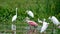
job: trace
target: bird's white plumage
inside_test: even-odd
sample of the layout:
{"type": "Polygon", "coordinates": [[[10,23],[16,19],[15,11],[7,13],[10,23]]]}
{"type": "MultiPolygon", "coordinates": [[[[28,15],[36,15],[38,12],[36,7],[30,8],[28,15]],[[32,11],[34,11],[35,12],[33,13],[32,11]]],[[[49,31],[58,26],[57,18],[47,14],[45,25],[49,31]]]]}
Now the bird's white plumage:
{"type": "Polygon", "coordinates": [[[32,17],[33,19],[34,15],[32,11],[31,11],[26,11],[28,15],[32,17]]]}
{"type": "Polygon", "coordinates": [[[17,7],[16,9],[16,16],[15,14],[12,18],[12,22],[16,20],[17,16],[17,7]]]}
{"type": "Polygon", "coordinates": [[[40,33],[44,32],[47,28],[49,23],[45,22],[43,22],[43,27],[42,25],[40,33]]]}
{"type": "Polygon", "coordinates": [[[56,17],[54,16],[48,18],[56,25],[59,25],[60,23],[56,17]]]}
{"type": "Polygon", "coordinates": [[[17,16],[18,15],[14,15],[12,18],[12,22],[16,20],[17,16]]]}
{"type": "MultiPolygon", "coordinates": [[[[16,16],[15,14],[12,18],[12,22],[16,20],[17,16],[17,7],[16,9],[16,16]]],[[[16,30],[15,32],[16,28],[16,25],[12,24],[11,29],[14,30],[14,34],[16,34],[16,30]]]]}

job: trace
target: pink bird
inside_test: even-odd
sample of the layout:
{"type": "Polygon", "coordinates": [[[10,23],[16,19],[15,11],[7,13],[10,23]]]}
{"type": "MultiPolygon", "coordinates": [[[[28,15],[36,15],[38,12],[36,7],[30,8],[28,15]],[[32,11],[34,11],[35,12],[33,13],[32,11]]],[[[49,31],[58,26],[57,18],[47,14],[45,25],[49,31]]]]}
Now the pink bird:
{"type": "Polygon", "coordinates": [[[38,24],[36,22],[32,21],[28,21],[28,24],[32,26],[38,26],[38,24]]]}
{"type": "Polygon", "coordinates": [[[26,22],[31,26],[37,26],[39,25],[35,22],[28,19],[30,18],[26,17],[26,22]]]}
{"type": "MultiPolygon", "coordinates": [[[[29,25],[30,27],[30,31],[28,32],[34,32],[35,34],[37,30],[36,29],[38,25],[36,22],[32,21],[27,17],[26,16],[26,21],[29,25]],[[34,28],[33,30],[31,26],[35,27],[34,28]]],[[[33,33],[29,33],[31,34],[33,33]]]]}

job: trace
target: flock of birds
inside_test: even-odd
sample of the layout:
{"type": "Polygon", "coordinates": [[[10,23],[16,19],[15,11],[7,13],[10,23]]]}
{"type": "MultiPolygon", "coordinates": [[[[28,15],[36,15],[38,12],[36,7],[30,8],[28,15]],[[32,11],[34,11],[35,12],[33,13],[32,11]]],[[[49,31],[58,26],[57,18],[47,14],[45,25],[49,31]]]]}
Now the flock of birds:
{"type": "MultiPolygon", "coordinates": [[[[50,23],[47,23],[45,18],[44,20],[43,18],[43,21],[38,18],[38,22],[41,23],[42,23],[42,27],[41,28],[40,33],[43,33],[47,28],[50,23]]],[[[30,18],[28,17],[26,17],[25,20],[30,26],[38,26],[38,24],[34,21],[30,20],[30,18]]],[[[60,23],[56,17],[54,16],[52,16],[47,19],[50,19],[53,23],[53,25],[54,23],[57,27],[60,23]]],[[[32,11],[28,11],[27,9],[26,13],[31,17],[34,18],[34,15],[32,11]]],[[[12,18],[12,22],[14,22],[17,18],[17,9],[19,8],[16,8],[16,16],[15,14],[12,18]]],[[[16,30],[16,27],[13,23],[12,26],[12,30],[16,30]]]]}

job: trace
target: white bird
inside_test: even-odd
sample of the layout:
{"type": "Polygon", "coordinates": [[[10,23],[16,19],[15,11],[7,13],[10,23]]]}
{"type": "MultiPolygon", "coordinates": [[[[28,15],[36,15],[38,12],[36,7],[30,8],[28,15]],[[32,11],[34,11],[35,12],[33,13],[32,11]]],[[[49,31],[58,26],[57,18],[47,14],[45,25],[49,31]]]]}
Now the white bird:
{"type": "Polygon", "coordinates": [[[15,14],[12,18],[12,22],[16,20],[17,16],[17,7],[16,9],[16,16],[15,14]]]}
{"type": "Polygon", "coordinates": [[[27,9],[26,13],[27,11],[27,14],[33,18],[34,18],[34,15],[32,11],[28,11],[27,9]]]}
{"type": "Polygon", "coordinates": [[[48,18],[56,25],[59,25],[60,23],[56,17],[54,16],[48,18]]]}
{"type": "Polygon", "coordinates": [[[38,18],[38,22],[41,23],[43,22],[38,18]]]}
{"type": "Polygon", "coordinates": [[[48,23],[44,21],[41,23],[43,23],[43,27],[42,25],[40,33],[44,32],[47,28],[49,24],[50,23],[48,23]]]}

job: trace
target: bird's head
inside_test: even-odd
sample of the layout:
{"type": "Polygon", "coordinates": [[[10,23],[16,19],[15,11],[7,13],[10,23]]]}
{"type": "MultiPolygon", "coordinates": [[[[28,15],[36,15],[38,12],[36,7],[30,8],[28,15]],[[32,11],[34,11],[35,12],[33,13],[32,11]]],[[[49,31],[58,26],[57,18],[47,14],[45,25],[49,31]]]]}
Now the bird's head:
{"type": "Polygon", "coordinates": [[[17,7],[16,10],[18,9],[17,7]]]}
{"type": "Polygon", "coordinates": [[[43,21],[45,22],[46,20],[44,17],[43,21]]]}
{"type": "Polygon", "coordinates": [[[27,17],[25,18],[28,20],[31,18],[27,17]]]}
{"type": "Polygon", "coordinates": [[[26,13],[31,12],[33,11],[27,10],[26,13]]]}
{"type": "Polygon", "coordinates": [[[57,18],[54,16],[52,16],[52,18],[57,18]]]}
{"type": "Polygon", "coordinates": [[[49,24],[48,22],[47,24],[49,24]]]}
{"type": "Polygon", "coordinates": [[[26,16],[25,21],[29,21],[30,19],[31,18],[27,17],[26,16]]]}
{"type": "Polygon", "coordinates": [[[52,17],[51,16],[47,19],[51,19],[52,17]]]}
{"type": "Polygon", "coordinates": [[[27,14],[29,10],[27,10],[26,12],[27,14]]]}

